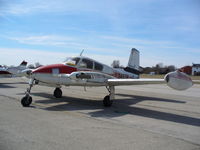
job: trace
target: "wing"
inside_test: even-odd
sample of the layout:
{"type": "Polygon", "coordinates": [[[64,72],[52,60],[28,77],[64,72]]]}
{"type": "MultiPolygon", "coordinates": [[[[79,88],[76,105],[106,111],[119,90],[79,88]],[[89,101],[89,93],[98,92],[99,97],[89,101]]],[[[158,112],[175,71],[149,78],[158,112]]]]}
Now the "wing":
{"type": "Polygon", "coordinates": [[[113,86],[128,85],[136,85],[151,84],[159,84],[166,83],[164,79],[108,79],[108,85],[113,86]]]}
{"type": "Polygon", "coordinates": [[[151,84],[158,84],[165,83],[170,87],[177,90],[185,90],[189,88],[193,85],[193,83],[190,77],[184,73],[177,71],[173,72],[171,72],[166,75],[164,79],[109,79],[107,80],[107,84],[110,86],[129,85],[134,85],[151,84]]]}

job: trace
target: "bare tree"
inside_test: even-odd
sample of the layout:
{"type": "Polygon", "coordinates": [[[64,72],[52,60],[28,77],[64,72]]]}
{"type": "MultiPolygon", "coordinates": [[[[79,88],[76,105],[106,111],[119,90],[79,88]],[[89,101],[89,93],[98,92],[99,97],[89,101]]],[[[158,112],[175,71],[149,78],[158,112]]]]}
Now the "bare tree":
{"type": "Polygon", "coordinates": [[[177,68],[173,65],[170,65],[167,67],[169,72],[175,71],[176,69],[177,68]]]}
{"type": "Polygon", "coordinates": [[[176,70],[176,67],[174,65],[164,66],[164,64],[163,63],[160,63],[156,64],[156,65],[152,67],[148,67],[144,68],[143,72],[147,74],[149,74],[151,72],[155,72],[155,74],[167,74],[168,73],[176,70]]]}
{"type": "Polygon", "coordinates": [[[42,65],[38,62],[35,63],[35,68],[41,67],[42,65]]]}
{"type": "Polygon", "coordinates": [[[118,60],[114,60],[111,65],[113,68],[119,68],[120,66],[120,61],[118,60]]]}
{"type": "Polygon", "coordinates": [[[32,64],[30,64],[29,63],[28,68],[33,69],[35,69],[35,66],[32,64]]]}

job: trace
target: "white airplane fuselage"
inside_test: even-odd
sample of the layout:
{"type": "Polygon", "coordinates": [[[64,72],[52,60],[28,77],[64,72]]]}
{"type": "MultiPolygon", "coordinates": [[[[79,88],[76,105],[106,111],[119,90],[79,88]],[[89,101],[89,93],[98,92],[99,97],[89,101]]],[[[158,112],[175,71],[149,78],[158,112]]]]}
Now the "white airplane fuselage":
{"type": "Polygon", "coordinates": [[[126,71],[123,69],[117,68],[113,68],[86,57],[73,57],[75,58],[70,58],[67,62],[60,64],[56,64],[44,66],[37,69],[32,72],[32,78],[33,78],[41,82],[54,85],[56,86],[61,85],[71,86],[75,85],[82,86],[104,86],[108,83],[105,82],[109,79],[120,78],[139,78],[139,71],[134,71],[138,73],[136,74],[126,71]]]}

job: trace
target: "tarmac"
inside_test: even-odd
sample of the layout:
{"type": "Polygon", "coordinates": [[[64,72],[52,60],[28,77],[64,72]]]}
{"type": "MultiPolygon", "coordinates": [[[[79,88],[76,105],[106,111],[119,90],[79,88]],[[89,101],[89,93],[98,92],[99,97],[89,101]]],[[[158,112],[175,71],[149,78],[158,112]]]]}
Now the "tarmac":
{"type": "Polygon", "coordinates": [[[114,100],[112,107],[106,108],[103,106],[102,99],[108,93],[105,87],[88,87],[85,92],[84,87],[62,87],[63,97],[58,99],[53,97],[54,88],[37,85],[33,87],[31,92],[33,101],[30,107],[22,107],[20,101],[23,96],[25,91],[28,86],[26,78],[14,78],[10,79],[0,78],[0,150],[82,150],[125,150],[192,150],[200,150],[200,84],[196,84],[191,88],[185,91],[176,91],[163,84],[149,85],[123,86],[116,87],[116,100],[114,100]]]}

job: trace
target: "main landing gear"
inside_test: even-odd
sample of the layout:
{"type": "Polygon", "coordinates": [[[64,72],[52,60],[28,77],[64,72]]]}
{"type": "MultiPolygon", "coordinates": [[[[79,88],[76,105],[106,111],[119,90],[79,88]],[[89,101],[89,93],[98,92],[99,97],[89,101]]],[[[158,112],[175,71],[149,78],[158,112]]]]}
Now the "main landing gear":
{"type": "Polygon", "coordinates": [[[103,105],[106,107],[110,107],[112,104],[115,97],[114,98],[115,94],[115,87],[113,86],[108,86],[110,87],[106,87],[109,93],[109,95],[105,96],[103,101],[103,105]]]}
{"type": "Polygon", "coordinates": [[[60,88],[56,88],[54,91],[54,97],[59,98],[63,97],[62,96],[62,90],[60,88]]]}
{"type": "Polygon", "coordinates": [[[34,83],[34,79],[31,79],[29,83],[29,86],[31,87],[27,88],[26,95],[21,99],[21,103],[23,107],[29,107],[32,102],[32,97],[30,96],[31,88],[32,88],[34,83]]]}
{"type": "MultiPolygon", "coordinates": [[[[29,86],[31,87],[27,88],[26,95],[21,99],[21,103],[23,107],[29,107],[32,102],[32,97],[30,95],[31,89],[33,86],[35,80],[33,79],[31,79],[29,83],[29,86]]],[[[110,107],[112,104],[115,97],[115,87],[113,86],[108,86],[110,87],[106,87],[109,93],[109,95],[105,96],[103,101],[103,105],[106,107],[110,107]]],[[[62,89],[61,91],[60,87],[57,87],[54,91],[53,95],[57,98],[61,98],[62,96],[62,89]]]]}

